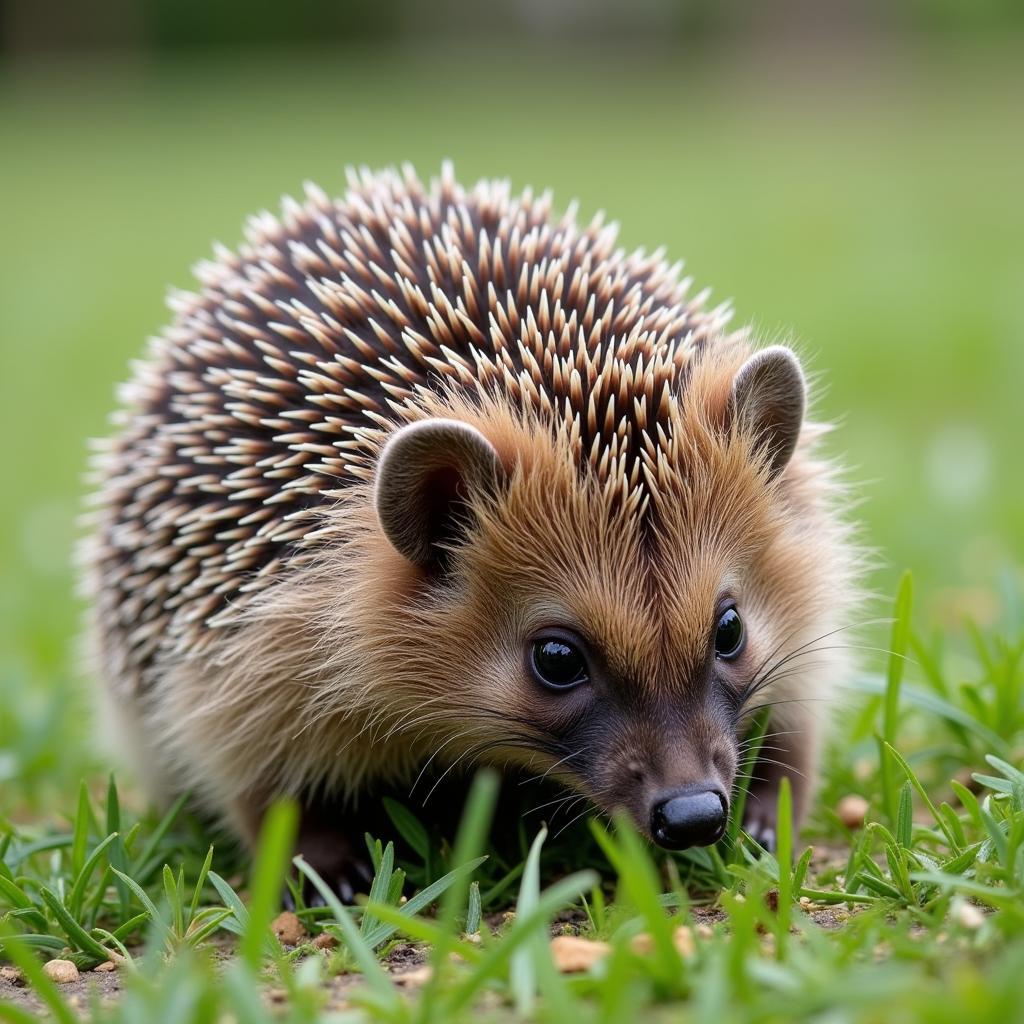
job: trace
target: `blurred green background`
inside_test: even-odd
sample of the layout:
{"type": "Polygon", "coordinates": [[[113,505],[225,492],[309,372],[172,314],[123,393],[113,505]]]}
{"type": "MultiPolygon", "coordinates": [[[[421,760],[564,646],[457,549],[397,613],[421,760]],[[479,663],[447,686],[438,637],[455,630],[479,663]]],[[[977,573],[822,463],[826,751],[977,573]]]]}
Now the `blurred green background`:
{"type": "Polygon", "coordinates": [[[462,180],[497,175],[580,200],[584,218],[601,208],[621,224],[624,245],[662,246],[767,339],[793,339],[820,378],[818,413],[839,423],[831,449],[849,463],[867,539],[881,558],[871,584],[887,592],[901,568],[913,568],[925,603],[940,623],[966,612],[983,623],[999,615],[999,590],[1018,588],[1024,553],[1024,37],[1024,5],[1006,2],[746,5],[645,0],[633,6],[554,0],[500,4],[381,2],[346,5],[307,0],[291,5],[120,0],[101,7],[16,1],[5,6],[0,49],[0,441],[4,447],[0,522],[0,717],[0,784],[5,731],[53,727],[54,694],[71,701],[77,615],[69,567],[88,437],[103,434],[118,380],[165,320],[165,286],[190,287],[189,265],[208,254],[213,239],[236,244],[244,218],[311,180],[340,191],[345,165],[411,162],[426,176],[451,157],[462,180]]]}

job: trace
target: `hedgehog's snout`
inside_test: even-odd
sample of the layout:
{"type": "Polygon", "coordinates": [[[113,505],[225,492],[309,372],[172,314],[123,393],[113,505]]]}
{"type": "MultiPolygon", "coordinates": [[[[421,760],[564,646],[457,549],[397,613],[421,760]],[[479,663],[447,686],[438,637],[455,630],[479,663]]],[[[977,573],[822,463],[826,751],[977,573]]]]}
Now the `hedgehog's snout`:
{"type": "Polygon", "coordinates": [[[712,845],[724,836],[729,814],[729,804],[727,794],[717,783],[705,781],[658,794],[653,804],[650,817],[650,834],[656,843],[666,849],[679,850],[691,847],[712,845]]]}
{"type": "Polygon", "coordinates": [[[707,737],[705,730],[707,719],[693,711],[682,717],[684,727],[665,731],[652,728],[650,711],[615,739],[610,755],[606,747],[595,768],[595,789],[602,794],[601,805],[607,812],[627,811],[637,829],[659,846],[673,850],[712,845],[724,836],[731,811],[730,791],[734,783],[736,763],[735,741],[728,737],[707,737]]]}

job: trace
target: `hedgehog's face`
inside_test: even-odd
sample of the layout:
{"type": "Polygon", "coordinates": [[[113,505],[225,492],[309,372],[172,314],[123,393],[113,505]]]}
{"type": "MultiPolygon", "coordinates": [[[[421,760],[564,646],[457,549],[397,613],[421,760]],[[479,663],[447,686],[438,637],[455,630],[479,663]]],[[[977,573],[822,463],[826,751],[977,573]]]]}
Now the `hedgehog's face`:
{"type": "Polygon", "coordinates": [[[626,809],[640,828],[665,847],[679,848],[716,842],[725,831],[737,758],[738,681],[731,664],[741,658],[745,644],[744,624],[733,600],[724,597],[716,613],[716,623],[705,639],[696,673],[672,668],[668,673],[625,668],[634,652],[624,650],[625,659],[603,653],[615,639],[601,643],[574,629],[543,627],[528,638],[524,655],[528,681],[537,691],[532,698],[535,717],[560,742],[567,774],[574,773],[584,782],[581,788],[606,810],[626,809]]]}
{"type": "Polygon", "coordinates": [[[745,436],[733,428],[690,448],[655,523],[602,499],[598,486],[580,482],[577,468],[545,438],[509,468],[501,437],[494,444],[477,427],[443,418],[422,421],[393,434],[379,462],[376,493],[378,517],[389,540],[421,572],[428,600],[416,604],[415,674],[443,704],[453,746],[475,760],[511,761],[561,780],[608,812],[626,810],[641,830],[667,848],[713,843],[724,833],[741,750],[741,737],[762,672],[790,638],[806,636],[821,589],[820,545],[804,531],[776,480],[793,451],[803,414],[803,379],[791,354],[771,349],[775,362],[742,367],[732,390],[732,417],[743,417],[745,436]],[[744,374],[761,374],[757,388],[744,390],[744,374]]]}

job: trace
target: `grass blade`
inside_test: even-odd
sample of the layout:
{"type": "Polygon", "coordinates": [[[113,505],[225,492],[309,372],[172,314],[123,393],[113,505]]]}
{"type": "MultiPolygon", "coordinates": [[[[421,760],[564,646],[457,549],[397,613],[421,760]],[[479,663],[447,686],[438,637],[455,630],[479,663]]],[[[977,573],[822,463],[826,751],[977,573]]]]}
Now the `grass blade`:
{"type": "Polygon", "coordinates": [[[482,911],[479,884],[476,880],[470,883],[467,918],[464,930],[467,935],[476,935],[480,929],[482,911]]]}
{"type": "Polygon", "coordinates": [[[430,839],[427,829],[411,811],[402,804],[389,797],[384,797],[383,806],[389,818],[401,837],[425,863],[430,855],[430,839]]]}
{"type": "MultiPolygon", "coordinates": [[[[118,837],[113,843],[108,860],[120,879],[120,872],[128,872],[127,853],[121,835],[121,819],[118,793],[114,774],[109,775],[107,798],[107,824],[106,831],[108,835],[117,833],[118,837]]],[[[118,893],[121,918],[129,917],[130,907],[129,891],[123,882],[117,881],[115,885],[118,893]]]]}
{"type": "Polygon", "coordinates": [[[233,925],[230,929],[240,935],[245,933],[249,926],[249,912],[232,888],[223,878],[214,871],[210,871],[208,876],[210,881],[213,885],[225,906],[232,911],[234,919],[233,925]]]}
{"type": "Polygon", "coordinates": [[[112,868],[114,874],[120,878],[128,890],[135,895],[148,915],[153,927],[160,933],[162,940],[167,941],[173,937],[168,923],[143,887],[134,880],[116,868],[112,868]]]}
{"type": "MultiPolygon", "coordinates": [[[[543,934],[538,934],[513,955],[510,964],[510,985],[517,1013],[525,1017],[531,1013],[537,984],[536,959],[547,954],[543,934]]],[[[540,897],[540,853],[548,830],[543,826],[533,842],[526,860],[516,911],[517,918],[529,915],[538,905],[540,897]]]]}
{"type": "Polygon", "coordinates": [[[71,864],[73,873],[77,875],[81,870],[86,858],[86,851],[90,829],[91,813],[88,790],[85,780],[81,780],[79,788],[78,803],[74,824],[71,854],[71,864]]]}
{"type": "MultiPolygon", "coordinates": [[[[487,860],[486,856],[481,856],[454,869],[412,897],[398,909],[397,913],[404,917],[411,918],[437,900],[457,880],[462,876],[468,876],[487,860]]],[[[375,949],[399,930],[393,924],[381,923],[365,936],[366,943],[375,949]]]]}
{"type": "Polygon", "coordinates": [[[447,1007],[449,1015],[439,1019],[449,1019],[470,1001],[483,985],[496,976],[520,946],[531,938],[539,929],[541,934],[546,934],[547,924],[556,912],[575,900],[597,883],[599,877],[595,871],[587,870],[569,876],[555,883],[542,893],[534,909],[522,919],[517,918],[511,929],[503,935],[501,941],[493,945],[476,968],[454,991],[447,1007]]]}
{"type": "Polygon", "coordinates": [[[144,884],[148,881],[150,875],[160,864],[162,860],[158,855],[158,851],[167,833],[179,816],[187,801],[190,794],[186,793],[178,798],[160,821],[141,853],[135,858],[130,875],[144,884]]]}
{"type": "Polygon", "coordinates": [[[41,887],[40,895],[66,934],[71,943],[78,949],[96,958],[99,963],[109,958],[109,952],[81,927],[79,923],[74,919],[56,894],[46,887],[41,887]]]}
{"type": "Polygon", "coordinates": [[[895,840],[904,849],[910,849],[912,845],[912,808],[911,785],[908,779],[901,787],[896,820],[895,840]]]}
{"type": "Polygon", "coordinates": [[[738,839],[742,824],[744,811],[751,780],[770,720],[770,707],[758,713],[749,732],[744,740],[744,756],[737,776],[732,811],[725,836],[717,844],[719,853],[725,863],[730,863],[735,859],[738,839]]]}
{"type": "Polygon", "coordinates": [[[961,847],[956,836],[949,828],[943,817],[938,811],[924,787],[906,760],[894,747],[886,742],[885,750],[888,755],[902,770],[928,809],[933,819],[943,833],[951,849],[956,853],[961,852],[961,847]]]}
{"type": "MultiPolygon", "coordinates": [[[[383,851],[380,863],[371,885],[368,897],[369,903],[375,904],[388,902],[388,896],[390,891],[394,865],[394,844],[390,841],[383,851]]],[[[371,913],[364,911],[360,924],[360,932],[365,936],[378,923],[371,913]]]]}
{"type": "Polygon", "coordinates": [[[212,843],[209,847],[203,864],[201,868],[194,888],[189,910],[189,921],[195,916],[204,887],[211,868],[214,851],[212,843]]]}
{"type": "Polygon", "coordinates": [[[297,857],[292,861],[298,871],[311,881],[333,914],[348,949],[369,985],[386,1004],[395,1005],[398,997],[392,986],[388,976],[378,962],[372,948],[360,932],[351,915],[328,885],[302,857],[297,857]]]}
{"type": "MultiPolygon", "coordinates": [[[[888,746],[894,746],[897,739],[900,690],[909,640],[913,592],[912,575],[907,571],[902,574],[894,604],[890,651],[887,666],[882,731],[882,742],[888,746]]],[[[882,795],[889,822],[895,823],[897,806],[891,767],[883,748],[881,757],[882,795]]]]}
{"type": "Polygon", "coordinates": [[[271,806],[264,819],[253,868],[250,889],[249,917],[239,949],[239,957],[255,971],[259,968],[264,950],[270,945],[276,952],[280,952],[277,941],[270,931],[270,925],[279,905],[297,828],[298,818],[297,806],[291,801],[277,801],[271,806]]]}
{"type": "Polygon", "coordinates": [[[780,779],[777,807],[778,915],[777,955],[779,960],[784,960],[787,952],[792,913],[793,891],[793,816],[790,780],[786,775],[780,779]]]}
{"type": "Polygon", "coordinates": [[[113,833],[99,843],[82,865],[77,875],[67,902],[69,911],[76,917],[80,914],[86,888],[101,857],[111,844],[117,840],[119,834],[113,833]]]}

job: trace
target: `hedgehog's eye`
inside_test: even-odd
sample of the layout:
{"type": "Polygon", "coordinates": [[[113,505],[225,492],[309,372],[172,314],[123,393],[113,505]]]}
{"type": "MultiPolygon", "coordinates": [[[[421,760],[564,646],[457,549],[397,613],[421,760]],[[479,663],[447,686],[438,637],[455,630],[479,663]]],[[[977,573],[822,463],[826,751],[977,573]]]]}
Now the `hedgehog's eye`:
{"type": "Polygon", "coordinates": [[[715,637],[715,653],[717,657],[727,660],[737,657],[744,646],[745,633],[742,621],[735,607],[730,606],[721,612],[717,623],[715,637]]]}
{"type": "Polygon", "coordinates": [[[533,640],[530,651],[530,668],[534,677],[541,685],[554,690],[565,690],[587,682],[589,677],[586,660],[577,646],[566,638],[549,636],[533,640]]]}

